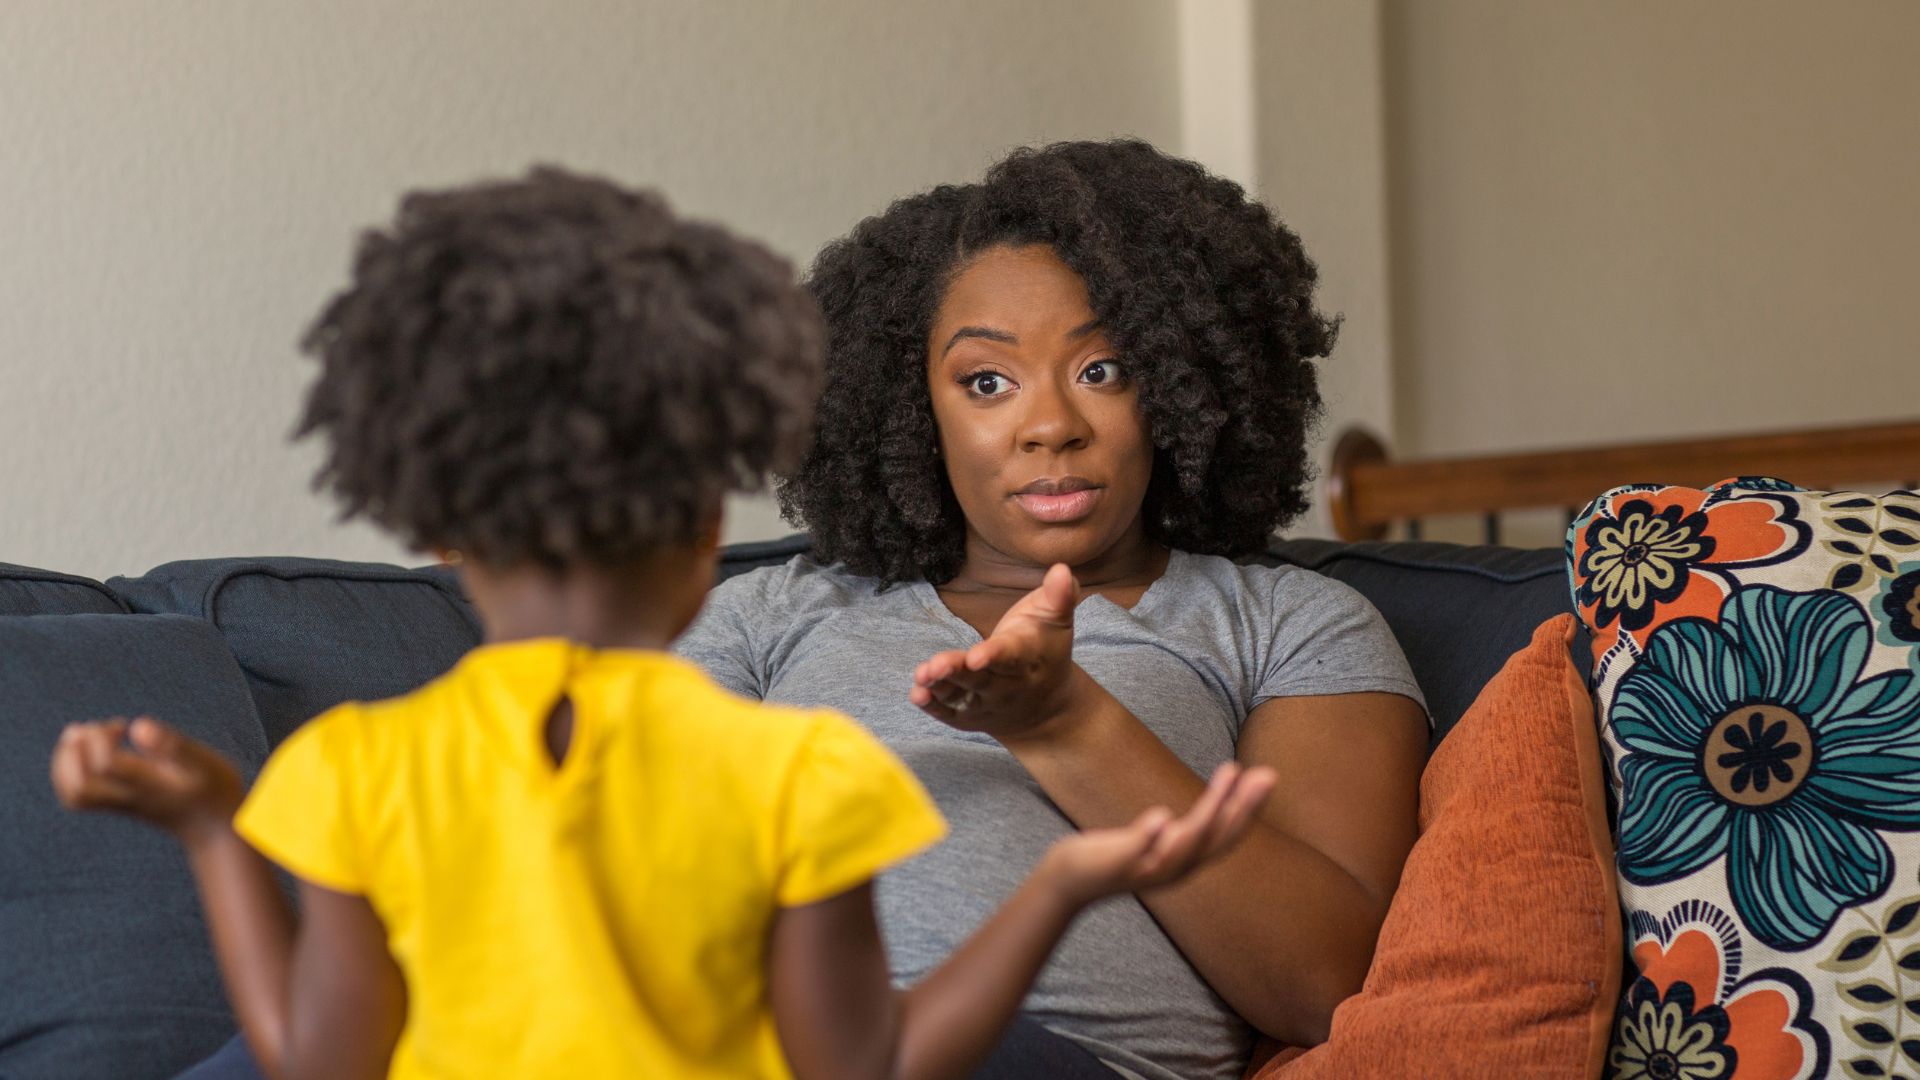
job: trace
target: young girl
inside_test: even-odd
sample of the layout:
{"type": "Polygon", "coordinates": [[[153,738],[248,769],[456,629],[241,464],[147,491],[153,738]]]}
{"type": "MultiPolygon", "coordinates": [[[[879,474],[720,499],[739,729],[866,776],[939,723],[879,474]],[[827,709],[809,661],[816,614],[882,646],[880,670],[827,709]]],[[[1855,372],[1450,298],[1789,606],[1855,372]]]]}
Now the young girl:
{"type": "Polygon", "coordinates": [[[1100,897],[1171,882],[1232,844],[1272,785],[1270,772],[1224,767],[1186,815],[1151,810],[1126,827],[1080,833],[1055,845],[1016,894],[943,966],[906,992],[891,987],[870,897],[874,875],[941,839],[945,825],[910,773],[844,716],[737,700],[664,650],[695,616],[715,571],[722,499],[798,462],[819,377],[819,318],[780,259],[715,227],[676,219],[658,198],[550,169],[521,180],[408,197],[393,228],[362,240],[350,287],[326,308],[305,342],[322,364],[300,428],[328,442],[319,479],[358,515],[456,563],[485,627],[485,643],[438,680],[398,700],[341,706],[312,721],[279,747],[249,794],[228,762],[150,718],[73,725],[54,752],[52,782],[66,806],[127,812],[170,830],[188,850],[231,997],[254,1058],[269,1077],[963,1077],[988,1055],[1053,945],[1079,910],[1100,897]],[[298,921],[277,889],[268,859],[298,880],[298,921]]]}

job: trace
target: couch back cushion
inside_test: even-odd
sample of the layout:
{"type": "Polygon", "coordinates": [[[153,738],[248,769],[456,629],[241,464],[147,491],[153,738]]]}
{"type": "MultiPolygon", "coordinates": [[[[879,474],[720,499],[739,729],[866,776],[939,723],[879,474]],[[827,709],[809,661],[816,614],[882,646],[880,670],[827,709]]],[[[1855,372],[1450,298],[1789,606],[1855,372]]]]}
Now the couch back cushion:
{"type": "Polygon", "coordinates": [[[165,564],[138,578],[113,578],[107,583],[136,612],[183,614],[211,622],[222,635],[245,676],[270,745],[275,745],[300,724],[341,701],[382,699],[411,691],[444,672],[480,641],[480,627],[453,574],[445,570],[411,570],[393,566],[299,558],[197,559],[165,564]]]}
{"type": "Polygon", "coordinates": [[[0,562],[0,616],[51,614],[122,614],[127,610],[114,593],[101,583],[82,577],[10,564],[0,562]]]}
{"type": "Polygon", "coordinates": [[[58,807],[47,776],[51,753],[64,724],[114,715],[152,714],[216,748],[252,777],[268,750],[245,681],[218,633],[198,619],[121,615],[0,617],[0,843],[0,1076],[45,1078],[167,1077],[216,1049],[234,1031],[187,865],[175,842],[145,824],[104,814],[72,814],[58,807]]]}
{"type": "MultiPolygon", "coordinates": [[[[1532,629],[1548,618],[1572,611],[1562,550],[1467,546],[1435,542],[1351,543],[1321,540],[1292,540],[1275,543],[1262,561],[1288,563],[1311,569],[1353,586],[1379,609],[1401,646],[1427,700],[1434,723],[1434,744],[1438,744],[1509,657],[1528,645],[1532,629]]],[[[1575,657],[1583,675],[1588,663],[1583,631],[1575,657]]]]}
{"type": "Polygon", "coordinates": [[[805,534],[795,534],[780,539],[734,544],[722,548],[716,581],[723,581],[731,577],[762,567],[783,565],[796,556],[811,552],[810,538],[805,534]]]}

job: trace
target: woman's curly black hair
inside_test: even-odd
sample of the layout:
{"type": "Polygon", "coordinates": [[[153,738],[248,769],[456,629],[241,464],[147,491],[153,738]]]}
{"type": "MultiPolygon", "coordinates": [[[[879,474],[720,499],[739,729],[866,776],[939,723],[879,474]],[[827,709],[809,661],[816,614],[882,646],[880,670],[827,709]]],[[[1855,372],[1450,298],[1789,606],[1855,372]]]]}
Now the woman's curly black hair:
{"type": "Polygon", "coordinates": [[[488,565],[610,563],[698,537],[730,490],[755,490],[771,472],[795,468],[807,444],[820,377],[822,329],[818,312],[785,260],[716,226],[677,219],[661,197],[548,167],[525,178],[408,195],[392,228],[365,233],[357,249],[350,286],[327,304],[302,343],[321,363],[296,434],[324,433],[327,452],[314,484],[338,495],[345,517],[365,516],[416,547],[453,548],[488,565]]]}
{"type": "Polygon", "coordinates": [[[1065,143],[1013,152],[975,186],[946,186],[895,203],[820,252],[808,279],[827,319],[827,373],[812,445],[799,469],[776,483],[786,517],[812,531],[816,556],[885,581],[952,579],[963,562],[964,521],[940,460],[927,378],[927,333],[950,280],[972,257],[995,244],[1047,244],[1085,280],[1094,312],[1140,386],[1140,403],[1157,454],[1143,512],[1150,538],[1192,552],[1241,557],[1261,550],[1272,532],[1305,510],[1311,470],[1305,443],[1322,410],[1311,358],[1329,354],[1337,326],[1312,304],[1317,272],[1296,235],[1237,185],[1137,140],[1065,143]]]}

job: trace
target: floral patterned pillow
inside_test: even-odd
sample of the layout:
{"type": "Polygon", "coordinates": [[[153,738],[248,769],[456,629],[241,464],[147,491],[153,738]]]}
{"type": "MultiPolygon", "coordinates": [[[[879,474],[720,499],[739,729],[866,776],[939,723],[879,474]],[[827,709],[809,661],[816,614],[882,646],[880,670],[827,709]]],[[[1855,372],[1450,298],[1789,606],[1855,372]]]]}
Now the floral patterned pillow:
{"type": "Polygon", "coordinates": [[[1698,489],[1637,485],[1616,489],[1591,503],[1569,528],[1568,552],[1575,606],[1593,635],[1595,691],[1619,814],[1617,862],[1635,964],[1617,1020],[1608,1073],[1622,1080],[1790,1080],[1823,1076],[1920,1078],[1920,494],[1804,491],[1779,481],[1747,478],[1698,489]]]}

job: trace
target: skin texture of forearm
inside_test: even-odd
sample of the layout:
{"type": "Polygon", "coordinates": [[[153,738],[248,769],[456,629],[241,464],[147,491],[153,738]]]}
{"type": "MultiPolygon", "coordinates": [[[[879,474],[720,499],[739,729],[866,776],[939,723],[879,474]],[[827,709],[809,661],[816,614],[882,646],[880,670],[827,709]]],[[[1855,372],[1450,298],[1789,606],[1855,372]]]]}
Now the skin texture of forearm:
{"type": "Polygon", "coordinates": [[[891,988],[868,884],[816,904],[779,910],[772,931],[770,987],[775,1020],[791,1067],[798,1080],[963,1080],[992,1052],[1042,965],[1080,906],[1047,881],[1044,871],[1031,877],[987,923],[943,964],[908,992],[891,988]]]}
{"type": "MultiPolygon", "coordinates": [[[[1143,893],[1140,897],[1193,965],[1224,1000],[1257,1029],[1293,1045],[1312,1045],[1325,1040],[1334,1007],[1361,987],[1391,890],[1372,889],[1322,852],[1264,821],[1256,821],[1237,848],[1178,884],[1143,893]]],[[[1187,806],[1205,788],[1201,780],[1113,696],[1086,677],[1071,714],[1049,724],[1040,739],[1009,742],[1009,748],[1062,811],[1082,829],[1114,825],[1153,805],[1187,806]]]]}
{"type": "Polygon", "coordinates": [[[1031,985],[1081,906],[1052,884],[1043,864],[989,921],[925,979],[903,994],[899,1048],[893,1075],[896,1080],[962,1080],[986,1059],[1019,1009],[1031,985]]]}
{"type": "Polygon", "coordinates": [[[183,840],[196,879],[221,970],[229,996],[256,1062],[269,1080],[284,1080],[282,1054],[288,1031],[288,987],[296,923],[292,911],[273,878],[269,864],[226,824],[210,825],[183,840]]]}
{"type": "Polygon", "coordinates": [[[198,885],[228,994],[256,1063],[268,1080],[376,1080],[386,1075],[406,1014],[404,980],[385,948],[383,929],[365,898],[300,883],[304,924],[298,922],[275,880],[269,863],[222,821],[182,835],[198,885]]]}

